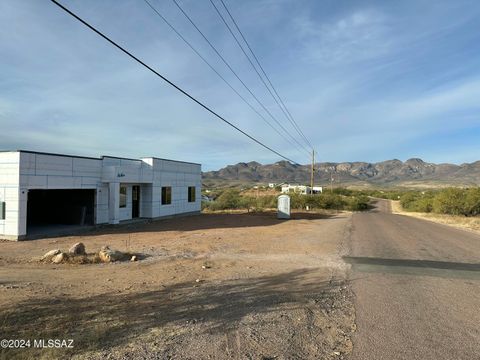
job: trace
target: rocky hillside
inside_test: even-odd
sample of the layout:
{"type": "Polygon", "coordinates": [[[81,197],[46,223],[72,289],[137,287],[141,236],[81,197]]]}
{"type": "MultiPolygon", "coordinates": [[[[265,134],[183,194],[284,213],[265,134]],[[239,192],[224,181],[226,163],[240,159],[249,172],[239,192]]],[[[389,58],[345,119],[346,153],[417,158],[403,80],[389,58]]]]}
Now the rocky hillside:
{"type": "MultiPolygon", "coordinates": [[[[457,165],[451,164],[439,164],[427,163],[420,159],[414,158],[403,162],[396,159],[376,163],[358,162],[330,163],[317,163],[315,167],[315,183],[325,185],[330,183],[332,177],[335,185],[392,186],[436,186],[459,185],[480,185],[480,161],[468,164],[457,165]]],[[[263,165],[256,162],[242,163],[228,166],[217,171],[203,172],[203,181],[206,186],[211,186],[252,183],[286,182],[293,183],[310,183],[310,165],[294,165],[284,160],[273,164],[263,165]]]]}

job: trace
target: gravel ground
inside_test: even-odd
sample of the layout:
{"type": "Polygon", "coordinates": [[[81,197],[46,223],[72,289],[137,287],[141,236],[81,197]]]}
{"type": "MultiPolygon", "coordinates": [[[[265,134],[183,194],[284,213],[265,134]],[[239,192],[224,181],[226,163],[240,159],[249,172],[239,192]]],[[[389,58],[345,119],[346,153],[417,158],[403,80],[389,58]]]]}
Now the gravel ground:
{"type": "Polygon", "coordinates": [[[349,233],[351,213],[329,214],[297,213],[291,221],[278,221],[272,213],[257,214],[210,214],[100,230],[89,235],[0,244],[0,324],[2,337],[13,339],[74,339],[74,349],[1,349],[0,358],[36,359],[65,358],[90,359],[341,359],[352,350],[351,336],[355,329],[352,293],[346,281],[348,267],[340,257],[345,254],[345,234],[349,233]],[[37,259],[48,250],[58,248],[65,250],[78,241],[85,243],[88,252],[98,251],[104,244],[118,250],[144,254],[145,260],[108,264],[44,264],[37,259]]]}

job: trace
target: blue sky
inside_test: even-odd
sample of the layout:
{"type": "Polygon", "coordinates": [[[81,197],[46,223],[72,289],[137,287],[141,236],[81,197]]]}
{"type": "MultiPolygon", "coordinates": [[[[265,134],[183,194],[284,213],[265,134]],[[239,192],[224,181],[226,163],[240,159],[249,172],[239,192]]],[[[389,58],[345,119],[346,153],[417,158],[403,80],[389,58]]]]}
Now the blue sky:
{"type": "MultiPolygon", "coordinates": [[[[294,117],[318,152],[319,161],[379,161],[396,158],[422,157],[425,161],[462,163],[480,160],[480,3],[476,1],[375,1],[225,0],[238,23],[294,117]]],[[[237,133],[117,50],[48,1],[28,0],[1,0],[0,8],[0,148],[33,150],[97,156],[103,154],[132,157],[155,156],[203,163],[204,171],[243,161],[275,162],[280,159],[237,133]]],[[[307,163],[308,157],[289,144],[270,128],[249,108],[140,0],[110,1],[63,1],[63,4],[117,41],[160,72],[237,125],[295,161],[307,163]]],[[[271,112],[294,133],[240,51],[208,0],[185,0],[179,2],[271,112]]],[[[170,0],[149,0],[249,101],[246,92],[170,0]]]]}

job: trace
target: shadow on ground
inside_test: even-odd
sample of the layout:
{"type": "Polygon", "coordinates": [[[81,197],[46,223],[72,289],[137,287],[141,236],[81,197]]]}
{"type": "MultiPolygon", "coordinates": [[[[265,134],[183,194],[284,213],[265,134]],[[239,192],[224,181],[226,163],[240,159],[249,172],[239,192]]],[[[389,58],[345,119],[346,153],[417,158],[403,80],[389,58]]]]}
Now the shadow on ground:
{"type": "Polygon", "coordinates": [[[480,263],[467,263],[427,260],[407,259],[393,259],[369,257],[343,257],[344,261],[352,265],[355,270],[362,272],[382,272],[417,275],[427,275],[445,277],[463,278],[470,279],[480,279],[480,263]]]}
{"type": "Polygon", "coordinates": [[[140,230],[144,232],[171,231],[190,231],[214,229],[227,229],[247,227],[274,226],[284,222],[295,220],[309,220],[328,219],[339,215],[331,214],[326,214],[311,212],[298,212],[292,213],[290,220],[277,219],[275,212],[255,213],[205,213],[184,217],[180,217],[150,221],[146,223],[140,223],[116,227],[108,227],[101,231],[109,229],[115,232],[128,232],[132,230],[140,230]]]}
{"type": "Polygon", "coordinates": [[[274,226],[286,221],[299,220],[310,220],[329,219],[335,217],[342,218],[342,214],[327,214],[312,212],[293,212],[290,220],[277,219],[275,211],[269,212],[239,213],[204,213],[181,217],[175,217],[155,220],[141,219],[116,225],[86,226],[84,228],[71,226],[72,231],[68,231],[69,227],[61,226],[62,231],[58,233],[54,226],[50,226],[47,230],[40,235],[42,229],[36,229],[37,233],[27,239],[30,240],[39,240],[47,238],[53,238],[69,236],[77,236],[115,234],[127,234],[139,232],[182,231],[190,231],[214,229],[226,229],[247,227],[274,226]]]}
{"type": "MultiPolygon", "coordinates": [[[[213,335],[217,334],[221,335],[237,326],[242,319],[250,315],[260,315],[287,309],[293,310],[304,307],[308,303],[318,306],[320,310],[323,306],[328,307],[331,292],[339,288],[340,284],[326,281],[318,281],[318,277],[310,270],[300,270],[273,276],[269,276],[247,279],[226,281],[219,283],[183,283],[162,287],[157,290],[129,293],[109,293],[83,298],[74,298],[66,296],[53,298],[32,299],[0,310],[0,325],[3,338],[12,338],[75,339],[75,349],[54,351],[50,356],[81,354],[90,351],[105,351],[117,345],[127,344],[137,337],[154,329],[165,329],[176,325],[188,330],[188,326],[195,324],[196,330],[213,335]]],[[[26,358],[26,351],[4,349],[0,354],[0,358],[26,358]]],[[[39,349],[28,349],[31,353],[31,358],[37,358],[39,349]]],[[[303,327],[314,326],[313,322],[299,324],[303,327]]]]}

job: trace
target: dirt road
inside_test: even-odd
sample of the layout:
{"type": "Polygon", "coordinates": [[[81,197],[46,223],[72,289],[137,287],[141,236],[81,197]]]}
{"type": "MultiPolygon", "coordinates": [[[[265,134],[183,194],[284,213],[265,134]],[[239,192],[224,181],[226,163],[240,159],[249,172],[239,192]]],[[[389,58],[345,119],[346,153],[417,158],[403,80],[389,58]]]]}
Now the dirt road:
{"type": "Polygon", "coordinates": [[[374,211],[354,214],[352,219],[350,256],[344,259],[352,265],[351,281],[356,298],[356,317],[357,331],[354,337],[354,349],[349,359],[362,360],[386,359],[393,360],[433,359],[469,360],[480,359],[480,236],[472,233],[414,218],[391,214],[388,201],[379,200],[374,211]]]}

